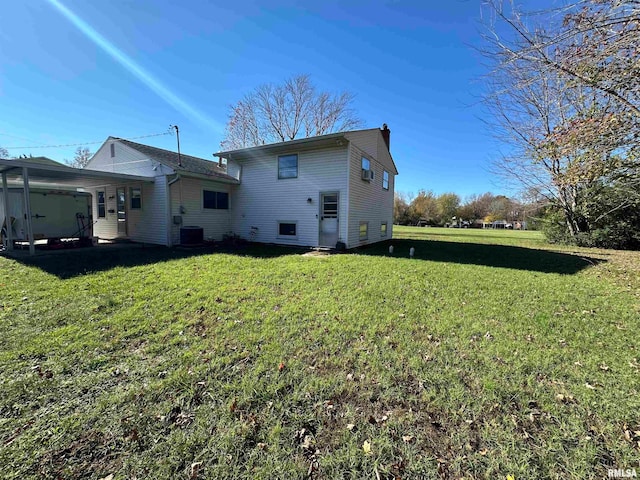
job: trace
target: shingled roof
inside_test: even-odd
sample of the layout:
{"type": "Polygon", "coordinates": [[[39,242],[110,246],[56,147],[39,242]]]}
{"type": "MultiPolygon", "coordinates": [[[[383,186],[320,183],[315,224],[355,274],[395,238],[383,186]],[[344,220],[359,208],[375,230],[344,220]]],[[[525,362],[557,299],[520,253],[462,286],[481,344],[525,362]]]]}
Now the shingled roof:
{"type": "Polygon", "coordinates": [[[134,142],[124,139],[116,137],[110,137],[111,139],[116,140],[159,162],[160,163],[171,168],[177,172],[186,172],[215,177],[236,182],[239,181],[226,173],[226,168],[213,161],[187,155],[180,153],[180,163],[177,155],[179,153],[134,142]]]}

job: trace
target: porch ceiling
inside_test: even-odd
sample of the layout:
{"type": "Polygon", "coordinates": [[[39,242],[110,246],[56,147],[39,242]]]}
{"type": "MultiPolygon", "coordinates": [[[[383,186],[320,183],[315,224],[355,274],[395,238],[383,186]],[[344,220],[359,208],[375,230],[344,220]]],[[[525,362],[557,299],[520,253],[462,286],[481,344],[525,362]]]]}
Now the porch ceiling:
{"type": "Polygon", "coordinates": [[[128,182],[140,182],[153,183],[155,178],[84,169],[80,169],[62,165],[46,164],[31,162],[27,159],[0,159],[0,173],[6,173],[8,183],[23,185],[22,168],[27,167],[30,185],[34,187],[41,186],[54,187],[81,188],[112,185],[128,182]]]}

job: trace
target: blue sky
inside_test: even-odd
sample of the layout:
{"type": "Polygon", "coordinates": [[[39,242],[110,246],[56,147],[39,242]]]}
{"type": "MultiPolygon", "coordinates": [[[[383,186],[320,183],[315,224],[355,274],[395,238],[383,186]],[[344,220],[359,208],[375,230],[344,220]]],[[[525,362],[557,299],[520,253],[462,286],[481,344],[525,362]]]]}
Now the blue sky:
{"type": "MultiPolygon", "coordinates": [[[[72,158],[75,147],[14,149],[21,146],[56,145],[100,141],[111,135],[129,138],[168,131],[169,124],[180,125],[182,152],[206,158],[219,149],[229,106],[260,83],[280,81],[294,74],[308,73],[319,88],[334,91],[348,90],[357,94],[354,106],[367,128],[390,125],[392,153],[400,172],[395,190],[416,192],[421,188],[442,192],[453,191],[463,196],[486,191],[502,192],[488,171],[488,164],[499,148],[481,120],[484,110],[478,103],[482,90],[483,58],[471,47],[479,43],[480,0],[415,1],[245,1],[223,2],[146,0],[25,0],[3,4],[3,25],[0,34],[0,143],[13,154],[45,155],[57,160],[72,158]],[[109,54],[52,4],[56,1],[82,21],[120,61],[109,54]]],[[[175,137],[167,135],[137,141],[175,150],[175,137]]],[[[94,152],[100,144],[88,145],[94,152]]]]}

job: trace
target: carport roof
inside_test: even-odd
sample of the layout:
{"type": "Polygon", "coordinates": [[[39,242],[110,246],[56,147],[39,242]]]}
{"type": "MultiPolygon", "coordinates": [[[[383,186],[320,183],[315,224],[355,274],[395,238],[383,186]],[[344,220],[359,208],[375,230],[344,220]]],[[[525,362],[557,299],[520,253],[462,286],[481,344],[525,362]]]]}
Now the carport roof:
{"type": "Polygon", "coordinates": [[[6,173],[8,182],[15,183],[23,181],[22,172],[24,167],[28,168],[29,182],[32,186],[61,187],[73,188],[105,186],[130,182],[154,182],[154,178],[86,169],[80,169],[61,164],[45,157],[36,157],[34,158],[10,159],[0,159],[0,173],[6,173]]]}

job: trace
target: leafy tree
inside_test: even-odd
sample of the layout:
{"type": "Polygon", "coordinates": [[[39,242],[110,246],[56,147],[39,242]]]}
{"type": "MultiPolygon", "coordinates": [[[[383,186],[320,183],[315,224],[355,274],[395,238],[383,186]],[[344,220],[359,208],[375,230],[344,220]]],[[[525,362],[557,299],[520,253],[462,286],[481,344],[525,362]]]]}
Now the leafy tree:
{"type": "Polygon", "coordinates": [[[409,205],[408,196],[405,192],[396,191],[394,195],[394,223],[402,225],[406,225],[411,224],[410,216],[409,211],[409,205]]]}
{"type": "Polygon", "coordinates": [[[429,224],[433,225],[438,223],[438,209],[436,195],[431,191],[420,190],[417,195],[412,201],[410,205],[410,215],[412,224],[416,224],[420,221],[423,221],[429,224]]]}
{"type": "Polygon", "coordinates": [[[77,168],[83,168],[87,165],[93,154],[88,148],[84,147],[78,147],[75,152],[74,158],[72,161],[64,160],[68,165],[77,168]]]}
{"type": "Polygon", "coordinates": [[[436,200],[438,211],[439,223],[443,224],[451,222],[451,221],[454,216],[458,216],[458,211],[460,204],[460,198],[457,194],[453,193],[445,193],[438,196],[436,200]]]}
{"type": "Polygon", "coordinates": [[[487,0],[492,16],[487,37],[488,45],[486,52],[493,63],[487,104],[495,120],[495,131],[512,145],[510,154],[500,158],[496,165],[498,171],[510,180],[545,197],[549,211],[562,216],[567,238],[579,243],[600,227],[593,221],[616,222],[616,213],[636,203],[640,195],[639,155],[640,119],[640,65],[637,61],[637,47],[640,42],[640,1],[582,0],[556,10],[521,12],[512,3],[499,0],[487,0]],[[605,191],[607,200],[597,205],[609,204],[608,210],[595,215],[596,205],[592,200],[596,191],[605,191]]]}
{"type": "Polygon", "coordinates": [[[264,144],[320,135],[354,129],[362,124],[351,107],[355,96],[349,92],[334,94],[317,90],[311,81],[309,75],[299,75],[290,78],[279,84],[266,84],[260,85],[230,108],[230,112],[221,149],[231,149],[255,146],[264,144]]]}

